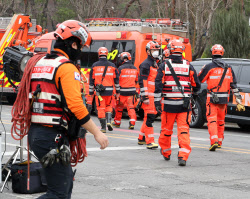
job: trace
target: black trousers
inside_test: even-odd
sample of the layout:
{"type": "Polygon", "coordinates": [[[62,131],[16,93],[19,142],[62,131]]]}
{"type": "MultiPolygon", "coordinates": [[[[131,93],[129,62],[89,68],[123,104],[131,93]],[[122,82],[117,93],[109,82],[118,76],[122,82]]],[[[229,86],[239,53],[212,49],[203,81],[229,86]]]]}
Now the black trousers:
{"type": "MultiPolygon", "coordinates": [[[[71,166],[65,166],[60,163],[55,163],[50,167],[44,169],[48,187],[47,193],[39,197],[39,199],[70,199],[71,197],[73,185],[73,174],[71,166]]],[[[43,126],[34,124],[31,125],[28,135],[29,144],[31,149],[38,158],[39,160],[51,150],[51,149],[56,147],[55,138],[57,134],[61,134],[63,136],[64,140],[68,141],[63,132],[61,132],[57,129],[43,126]]]]}

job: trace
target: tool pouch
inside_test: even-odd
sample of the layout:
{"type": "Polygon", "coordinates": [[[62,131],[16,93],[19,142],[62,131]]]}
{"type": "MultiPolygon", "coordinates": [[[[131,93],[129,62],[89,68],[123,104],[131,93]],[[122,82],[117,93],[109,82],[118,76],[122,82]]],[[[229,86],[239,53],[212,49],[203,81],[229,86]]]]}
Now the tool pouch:
{"type": "Polygon", "coordinates": [[[183,108],[189,109],[190,107],[190,98],[188,97],[184,97],[184,98],[183,102],[184,100],[183,104],[183,108]]]}

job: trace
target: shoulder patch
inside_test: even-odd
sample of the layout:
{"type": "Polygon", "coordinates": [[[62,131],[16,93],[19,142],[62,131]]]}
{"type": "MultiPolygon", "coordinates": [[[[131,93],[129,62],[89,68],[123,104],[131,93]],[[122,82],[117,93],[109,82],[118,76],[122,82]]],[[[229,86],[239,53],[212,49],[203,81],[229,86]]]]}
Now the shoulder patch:
{"type": "Polygon", "coordinates": [[[80,74],[78,72],[74,72],[75,80],[81,81],[80,80],[80,74]]]}

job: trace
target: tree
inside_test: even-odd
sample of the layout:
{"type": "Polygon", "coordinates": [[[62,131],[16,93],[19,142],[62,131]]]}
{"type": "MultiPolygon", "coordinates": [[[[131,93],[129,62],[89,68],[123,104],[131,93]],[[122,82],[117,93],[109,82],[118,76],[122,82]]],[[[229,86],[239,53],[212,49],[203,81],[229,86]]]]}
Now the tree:
{"type": "Polygon", "coordinates": [[[217,12],[213,22],[213,30],[212,28],[213,33],[211,39],[213,43],[213,44],[218,43],[222,45],[225,49],[225,52],[224,57],[249,58],[250,58],[250,29],[248,23],[248,21],[245,16],[241,11],[242,8],[240,3],[236,1],[235,1],[232,7],[227,11],[217,12]]]}

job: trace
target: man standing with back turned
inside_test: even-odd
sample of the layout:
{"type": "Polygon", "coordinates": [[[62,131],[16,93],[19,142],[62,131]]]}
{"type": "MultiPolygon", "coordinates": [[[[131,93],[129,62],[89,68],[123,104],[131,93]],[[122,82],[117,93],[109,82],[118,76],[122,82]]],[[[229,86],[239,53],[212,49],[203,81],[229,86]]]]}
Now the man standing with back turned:
{"type": "Polygon", "coordinates": [[[241,99],[242,99],[236,84],[237,84],[236,78],[232,67],[225,63],[222,59],[224,54],[224,50],[223,46],[219,44],[215,44],[211,49],[212,58],[212,62],[204,66],[203,67],[199,74],[199,78],[202,83],[206,81],[207,83],[207,89],[208,93],[207,96],[206,109],[207,123],[208,129],[210,136],[210,145],[209,151],[214,151],[218,148],[221,148],[224,137],[225,120],[225,116],[227,112],[227,104],[229,100],[230,88],[232,89],[233,93],[236,98],[237,107],[236,111],[244,111],[245,107],[241,103],[241,99]]]}
{"type": "Polygon", "coordinates": [[[197,76],[196,72],[192,65],[186,60],[182,58],[182,54],[185,48],[184,44],[179,40],[172,40],[168,45],[168,49],[170,50],[170,54],[169,60],[167,60],[160,65],[157,76],[155,82],[155,104],[157,112],[162,113],[161,129],[161,133],[159,139],[159,144],[161,147],[161,153],[165,160],[170,160],[171,152],[171,138],[173,131],[174,122],[177,121],[177,132],[179,149],[178,156],[178,164],[181,166],[186,166],[186,162],[191,152],[190,142],[189,125],[191,116],[190,105],[191,87],[193,87],[193,91],[195,92],[199,91],[200,87],[200,83],[197,76]],[[164,97],[163,101],[164,107],[163,113],[161,109],[162,108],[161,101],[163,96],[164,97]]]}

